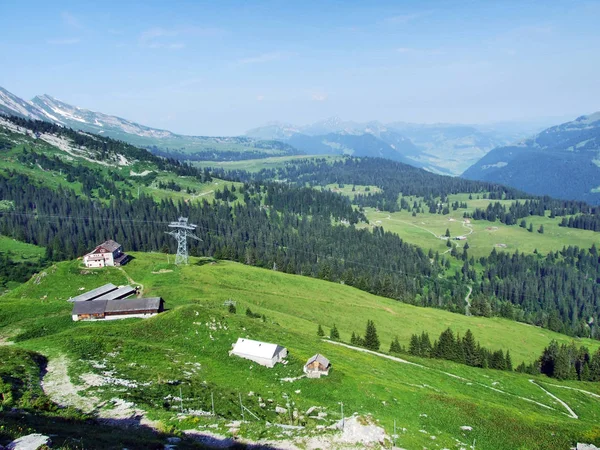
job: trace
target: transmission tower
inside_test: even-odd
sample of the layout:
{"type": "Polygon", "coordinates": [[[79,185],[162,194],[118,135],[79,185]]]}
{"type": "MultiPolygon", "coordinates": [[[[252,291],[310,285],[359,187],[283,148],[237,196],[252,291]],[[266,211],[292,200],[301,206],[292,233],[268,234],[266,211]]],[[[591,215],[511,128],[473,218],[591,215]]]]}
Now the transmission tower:
{"type": "Polygon", "coordinates": [[[181,263],[188,264],[188,256],[187,237],[200,241],[202,240],[192,233],[194,232],[198,225],[188,223],[188,218],[180,217],[177,222],[171,222],[168,226],[174,230],[166,232],[176,238],[178,246],[175,260],[175,264],[178,265],[181,263]]]}

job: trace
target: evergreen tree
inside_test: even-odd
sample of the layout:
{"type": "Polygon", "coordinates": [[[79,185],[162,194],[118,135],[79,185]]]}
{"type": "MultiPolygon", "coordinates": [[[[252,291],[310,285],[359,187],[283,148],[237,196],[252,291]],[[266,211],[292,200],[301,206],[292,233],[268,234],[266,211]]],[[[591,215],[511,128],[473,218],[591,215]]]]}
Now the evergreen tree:
{"type": "Polygon", "coordinates": [[[323,335],[325,334],[323,329],[320,324],[318,326],[317,335],[321,337],[325,336],[323,335]]]}
{"type": "Polygon", "coordinates": [[[421,351],[421,347],[419,337],[415,334],[414,333],[411,337],[409,344],[409,354],[416,356],[422,356],[421,351]]]}
{"type": "Polygon", "coordinates": [[[463,338],[463,346],[465,358],[465,362],[467,365],[475,367],[480,366],[481,363],[474,336],[470,329],[468,329],[463,338]]]}
{"type": "Polygon", "coordinates": [[[590,371],[589,381],[597,382],[600,381],[600,349],[598,349],[592,357],[591,361],[589,365],[589,373],[590,371]]]}
{"type": "Polygon", "coordinates": [[[330,331],[330,339],[335,340],[339,340],[340,338],[339,332],[335,324],[334,324],[330,331]]]}
{"type": "Polygon", "coordinates": [[[236,314],[237,311],[236,308],[235,304],[231,303],[230,303],[228,308],[228,312],[232,314],[236,314]]]}
{"type": "Polygon", "coordinates": [[[378,337],[376,328],[372,320],[368,320],[367,323],[365,335],[364,340],[364,346],[368,349],[378,351],[380,347],[380,342],[378,337]]]}
{"type": "Polygon", "coordinates": [[[390,349],[389,352],[392,353],[401,353],[402,349],[399,341],[398,336],[396,336],[390,345],[390,349]]]}
{"type": "Polygon", "coordinates": [[[457,356],[456,353],[456,344],[453,332],[449,327],[446,330],[442,332],[439,339],[433,349],[433,353],[436,358],[451,360],[455,360],[457,356]]]}
{"type": "Polygon", "coordinates": [[[512,360],[510,354],[510,353],[507,349],[505,360],[506,371],[513,371],[513,367],[512,360]]]}
{"type": "Polygon", "coordinates": [[[424,332],[422,332],[419,341],[420,352],[420,356],[425,357],[431,357],[432,350],[432,346],[430,338],[428,333],[424,332]]]}

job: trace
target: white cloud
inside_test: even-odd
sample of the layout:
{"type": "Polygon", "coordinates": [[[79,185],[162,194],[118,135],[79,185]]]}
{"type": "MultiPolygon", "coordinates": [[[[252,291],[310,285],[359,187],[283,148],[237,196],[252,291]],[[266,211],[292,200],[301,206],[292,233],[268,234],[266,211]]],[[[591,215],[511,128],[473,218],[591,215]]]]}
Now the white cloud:
{"type": "Polygon", "coordinates": [[[47,40],[47,43],[51,45],[72,45],[77,44],[81,41],[80,40],[79,38],[67,38],[63,39],[51,39],[47,40]]]}
{"type": "Polygon", "coordinates": [[[256,100],[260,102],[262,101],[266,98],[265,97],[264,95],[257,95],[256,99],[258,99],[256,100]]]}
{"type": "Polygon", "coordinates": [[[327,100],[328,97],[326,93],[318,92],[320,93],[312,93],[311,95],[311,99],[314,101],[322,102],[327,100]]]}

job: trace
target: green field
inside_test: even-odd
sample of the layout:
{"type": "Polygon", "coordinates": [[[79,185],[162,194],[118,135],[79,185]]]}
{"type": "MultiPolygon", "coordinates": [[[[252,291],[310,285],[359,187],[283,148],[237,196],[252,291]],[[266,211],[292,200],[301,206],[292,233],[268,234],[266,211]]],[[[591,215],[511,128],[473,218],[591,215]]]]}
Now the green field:
{"type": "MultiPolygon", "coordinates": [[[[468,224],[464,223],[463,215],[465,211],[471,212],[475,207],[486,208],[490,200],[465,200],[470,208],[453,211],[446,215],[425,213],[420,213],[413,217],[411,212],[404,211],[390,213],[369,208],[364,209],[371,226],[382,226],[385,230],[394,232],[408,242],[424,248],[442,253],[448,250],[445,240],[439,238],[449,229],[451,237],[466,236],[466,241],[451,240],[453,244],[462,248],[467,241],[469,245],[469,254],[475,257],[487,256],[495,248],[499,251],[532,253],[536,250],[542,254],[560,250],[567,244],[589,249],[593,244],[599,245],[600,238],[597,232],[558,226],[563,217],[554,218],[537,216],[526,217],[527,226],[532,223],[533,233],[517,225],[508,226],[498,221],[472,220],[468,224]],[[541,234],[537,231],[542,224],[545,232],[541,234]]],[[[454,196],[450,196],[451,202],[455,200],[454,196]]]]}
{"type": "Polygon", "coordinates": [[[45,253],[45,248],[15,240],[15,239],[5,236],[0,235],[0,255],[4,255],[9,256],[14,262],[29,261],[38,261],[45,253]]]}
{"type": "MultiPolygon", "coordinates": [[[[415,307],[379,297],[343,285],[226,262],[214,262],[192,258],[193,264],[182,267],[168,266],[165,255],[134,253],[135,259],[122,269],[82,270],[78,262],[59,263],[21,287],[0,298],[0,339],[15,341],[14,347],[40,351],[54,361],[67,356],[71,380],[86,390],[79,393],[88,399],[109,400],[116,397],[131,401],[148,412],[149,417],[181,430],[214,424],[218,433],[230,434],[227,423],[240,418],[239,393],[247,407],[258,417],[241,426],[240,434],[256,439],[283,436],[278,429],[265,428],[263,422],[305,424],[307,429],[296,433],[318,433],[316,425],[327,425],[340,418],[338,401],[344,403],[347,414],[373,415],[391,435],[394,419],[401,430],[397,445],[406,448],[454,448],[460,441],[465,448],[475,440],[480,449],[538,448],[543,449],[566,448],[578,441],[600,443],[598,416],[600,387],[597,383],[562,383],[542,377],[472,368],[449,362],[406,357],[420,366],[399,362],[321,341],[315,333],[320,323],[327,331],[335,322],[345,342],[353,331],[363,334],[366,320],[374,320],[385,352],[396,334],[404,346],[412,333],[428,330],[433,337],[449,326],[462,334],[470,327],[481,344],[492,349],[510,349],[515,364],[536,358],[552,338],[568,343],[570,338],[546,330],[498,318],[467,317],[433,309],[415,307]],[[69,297],[107,282],[124,284],[128,277],[144,287],[144,296],[163,296],[169,311],[150,319],[87,323],[71,321],[69,297]],[[238,336],[280,343],[290,350],[289,363],[270,370],[226,354],[238,336]],[[289,383],[281,379],[299,377],[304,360],[318,351],[333,361],[332,375],[318,380],[300,379],[289,383]],[[328,416],[322,420],[302,419],[274,413],[274,407],[289,404],[301,414],[313,405],[323,407],[328,416]],[[176,415],[181,403],[170,399],[178,396],[182,388],[184,410],[210,410],[210,393],[214,394],[217,419],[176,415]],[[579,419],[570,418],[566,409],[530,380],[534,379],[572,407],[579,419]],[[88,386],[83,381],[107,373],[122,382],[88,386]],[[229,314],[223,303],[230,298],[237,303],[237,314],[229,314]],[[249,319],[244,313],[247,306],[267,319],[249,319]],[[570,391],[559,386],[574,386],[592,394],[570,391]],[[471,431],[460,430],[463,425],[472,427],[471,431]],[[130,385],[123,389],[123,379],[130,385]]],[[[596,350],[598,341],[576,340],[596,350]]]]}

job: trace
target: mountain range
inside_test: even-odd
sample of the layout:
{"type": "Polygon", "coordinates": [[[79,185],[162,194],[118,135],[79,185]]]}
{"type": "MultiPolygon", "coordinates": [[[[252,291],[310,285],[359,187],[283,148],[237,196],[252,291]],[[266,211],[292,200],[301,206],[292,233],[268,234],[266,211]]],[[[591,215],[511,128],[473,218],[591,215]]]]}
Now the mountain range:
{"type": "Polygon", "coordinates": [[[582,200],[592,204],[600,204],[600,111],[590,115],[579,116],[576,120],[551,127],[528,139],[523,140],[515,144],[494,149],[466,171],[463,176],[470,179],[495,182],[511,186],[536,195],[548,195],[556,198],[582,200]]]}
{"type": "Polygon", "coordinates": [[[350,121],[344,121],[336,116],[328,119],[303,126],[274,122],[248,131],[246,135],[253,138],[282,140],[308,154],[351,154],[357,156],[381,156],[407,163],[433,172],[450,175],[459,175],[495,147],[506,145],[534,134],[542,128],[535,124],[504,124],[497,126],[442,124],[416,124],[397,122],[385,124],[375,121],[361,123],[350,121]],[[364,135],[374,136],[379,144],[372,146],[376,152],[360,146],[367,142],[373,143],[373,139],[357,138],[364,135]]]}
{"type": "Polygon", "coordinates": [[[219,154],[223,159],[230,158],[237,159],[239,154],[267,156],[296,154],[298,152],[287,144],[242,136],[224,137],[192,136],[176,134],[169,131],[146,126],[118,117],[73,106],[46,94],[34,97],[31,101],[25,101],[0,86],[0,114],[11,115],[37,120],[43,120],[75,129],[116,139],[163,154],[169,154],[186,160],[186,155],[200,154],[206,159],[215,159],[214,154],[219,154]]]}

